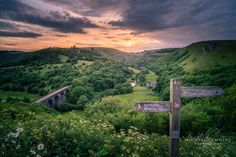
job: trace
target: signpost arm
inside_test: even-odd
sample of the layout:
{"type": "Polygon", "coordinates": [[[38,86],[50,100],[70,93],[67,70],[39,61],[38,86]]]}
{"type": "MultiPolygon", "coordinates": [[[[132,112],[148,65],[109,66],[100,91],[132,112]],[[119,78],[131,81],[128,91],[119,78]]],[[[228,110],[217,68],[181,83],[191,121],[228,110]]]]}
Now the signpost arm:
{"type": "Polygon", "coordinates": [[[178,79],[175,78],[170,80],[170,117],[169,134],[170,138],[169,151],[169,157],[179,157],[179,145],[180,127],[180,117],[181,99],[180,95],[181,91],[181,81],[178,79]]]}

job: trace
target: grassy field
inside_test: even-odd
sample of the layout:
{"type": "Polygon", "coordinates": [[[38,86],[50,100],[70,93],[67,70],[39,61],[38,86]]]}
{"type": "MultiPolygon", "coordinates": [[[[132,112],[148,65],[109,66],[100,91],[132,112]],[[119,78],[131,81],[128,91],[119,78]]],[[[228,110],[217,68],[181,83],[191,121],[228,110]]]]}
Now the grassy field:
{"type": "MultiPolygon", "coordinates": [[[[133,91],[132,93],[122,94],[114,96],[112,96],[116,99],[119,99],[121,102],[122,103],[126,105],[131,105],[138,101],[155,101],[159,100],[158,96],[152,92],[152,90],[146,87],[135,84],[137,85],[134,88],[133,86],[133,91]]],[[[149,81],[156,81],[157,77],[157,76],[153,71],[149,70],[149,72],[146,76],[146,80],[149,81]]],[[[129,67],[129,69],[133,71],[136,75],[137,74],[141,71],[140,70],[133,68],[129,67]]]]}
{"type": "Polygon", "coordinates": [[[130,105],[130,106],[136,102],[139,101],[155,101],[159,100],[158,96],[157,95],[152,93],[151,89],[150,89],[138,85],[133,88],[133,92],[132,93],[124,94],[113,96],[115,99],[119,99],[121,102],[122,103],[126,105],[130,105]]]}
{"type": "Polygon", "coordinates": [[[26,98],[30,99],[32,101],[37,100],[35,99],[39,98],[39,96],[34,94],[30,94],[25,92],[18,92],[4,91],[0,91],[0,97],[1,99],[5,99],[10,96],[10,97],[15,98],[21,99],[26,98]]]}

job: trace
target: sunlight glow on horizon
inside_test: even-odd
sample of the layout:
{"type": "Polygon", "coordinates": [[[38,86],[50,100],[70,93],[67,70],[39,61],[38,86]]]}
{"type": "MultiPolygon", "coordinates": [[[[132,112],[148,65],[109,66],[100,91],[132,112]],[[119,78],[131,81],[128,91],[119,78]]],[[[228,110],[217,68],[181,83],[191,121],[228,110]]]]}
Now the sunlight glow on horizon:
{"type": "Polygon", "coordinates": [[[236,5],[235,1],[224,1],[216,0],[217,2],[211,3],[204,1],[183,1],[181,0],[177,2],[173,0],[165,1],[152,0],[148,1],[104,0],[102,1],[72,0],[65,1],[61,0],[56,1],[52,0],[0,0],[0,50],[8,50],[31,51],[52,47],[69,48],[73,46],[79,47],[101,47],[112,48],[127,52],[138,52],[146,50],[168,48],[183,47],[195,42],[206,40],[236,39],[236,32],[234,27],[236,20],[235,20],[236,10],[232,7],[236,5]]]}

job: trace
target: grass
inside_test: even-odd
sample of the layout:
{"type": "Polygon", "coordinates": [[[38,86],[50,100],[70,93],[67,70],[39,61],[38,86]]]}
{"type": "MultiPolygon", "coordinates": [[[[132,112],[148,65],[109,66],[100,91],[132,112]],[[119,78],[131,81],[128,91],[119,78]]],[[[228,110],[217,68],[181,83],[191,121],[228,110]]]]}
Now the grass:
{"type": "Polygon", "coordinates": [[[218,42],[218,46],[212,50],[208,51],[204,56],[203,52],[204,42],[200,43],[197,43],[189,46],[184,49],[187,49],[189,51],[190,55],[190,56],[181,63],[179,64],[184,67],[185,71],[191,72],[192,71],[197,70],[199,69],[204,70],[215,67],[220,66],[227,66],[236,65],[236,52],[235,54],[236,47],[230,43],[228,43],[218,42]]]}
{"type": "MultiPolygon", "coordinates": [[[[158,98],[157,94],[154,94],[151,89],[147,88],[148,87],[141,86],[137,84],[134,88],[133,86],[133,91],[132,93],[122,94],[114,96],[115,99],[119,99],[121,102],[122,103],[126,105],[131,105],[138,101],[155,101],[159,100],[159,96],[158,98]]],[[[146,76],[146,80],[149,81],[156,81],[157,77],[157,76],[153,71],[149,70],[149,72],[146,76]]],[[[133,71],[136,75],[137,74],[141,71],[140,70],[133,68],[129,67],[129,69],[133,71]]]]}
{"type": "Polygon", "coordinates": [[[62,54],[58,55],[58,59],[59,58],[61,62],[65,63],[68,59],[69,58],[65,55],[60,55],[62,54]]]}
{"type": "Polygon", "coordinates": [[[19,92],[5,91],[0,91],[0,98],[2,99],[6,99],[8,97],[16,98],[20,99],[27,98],[31,100],[32,101],[36,100],[36,99],[40,97],[37,95],[24,92],[19,92]]]}
{"type": "Polygon", "coordinates": [[[157,80],[157,76],[153,71],[149,70],[149,72],[146,76],[146,80],[149,81],[156,81],[157,80]]]}
{"type": "Polygon", "coordinates": [[[141,71],[140,70],[130,67],[128,68],[131,70],[136,74],[137,74],[141,71]]]}
{"type": "Polygon", "coordinates": [[[126,105],[130,105],[130,106],[136,102],[139,101],[155,101],[159,100],[158,96],[157,95],[152,93],[151,89],[150,89],[138,85],[133,88],[133,92],[132,93],[124,94],[113,96],[115,99],[119,99],[121,102],[122,103],[126,105]]]}
{"type": "Polygon", "coordinates": [[[81,66],[86,65],[90,65],[94,62],[92,61],[82,60],[78,60],[76,65],[81,66]]]}

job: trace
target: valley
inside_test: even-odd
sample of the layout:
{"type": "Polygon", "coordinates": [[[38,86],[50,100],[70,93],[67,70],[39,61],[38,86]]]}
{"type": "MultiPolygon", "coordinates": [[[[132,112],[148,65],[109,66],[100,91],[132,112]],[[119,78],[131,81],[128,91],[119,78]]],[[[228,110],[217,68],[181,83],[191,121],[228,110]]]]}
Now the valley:
{"type": "Polygon", "coordinates": [[[184,86],[218,86],[224,89],[224,96],[199,99],[183,98],[183,105],[181,109],[181,130],[180,153],[183,157],[195,157],[195,153],[201,156],[235,156],[235,146],[236,112],[235,108],[236,96],[236,40],[231,41],[207,41],[195,43],[182,48],[156,50],[130,54],[113,49],[105,48],[50,48],[28,53],[23,52],[0,53],[0,59],[5,60],[0,62],[0,128],[1,156],[16,156],[20,153],[24,156],[35,156],[29,152],[34,151],[42,156],[132,156],[168,156],[168,141],[169,117],[168,113],[137,113],[130,108],[136,101],[156,101],[169,100],[169,82],[171,78],[177,77],[181,79],[184,86]],[[65,102],[53,108],[40,104],[33,103],[38,99],[64,86],[70,86],[65,102]],[[43,150],[36,149],[39,144],[45,145],[43,150]],[[10,55],[14,55],[13,59],[7,60],[10,55]],[[17,131],[21,127],[23,131],[17,131]],[[221,141],[214,141],[221,138],[221,141]]]}

